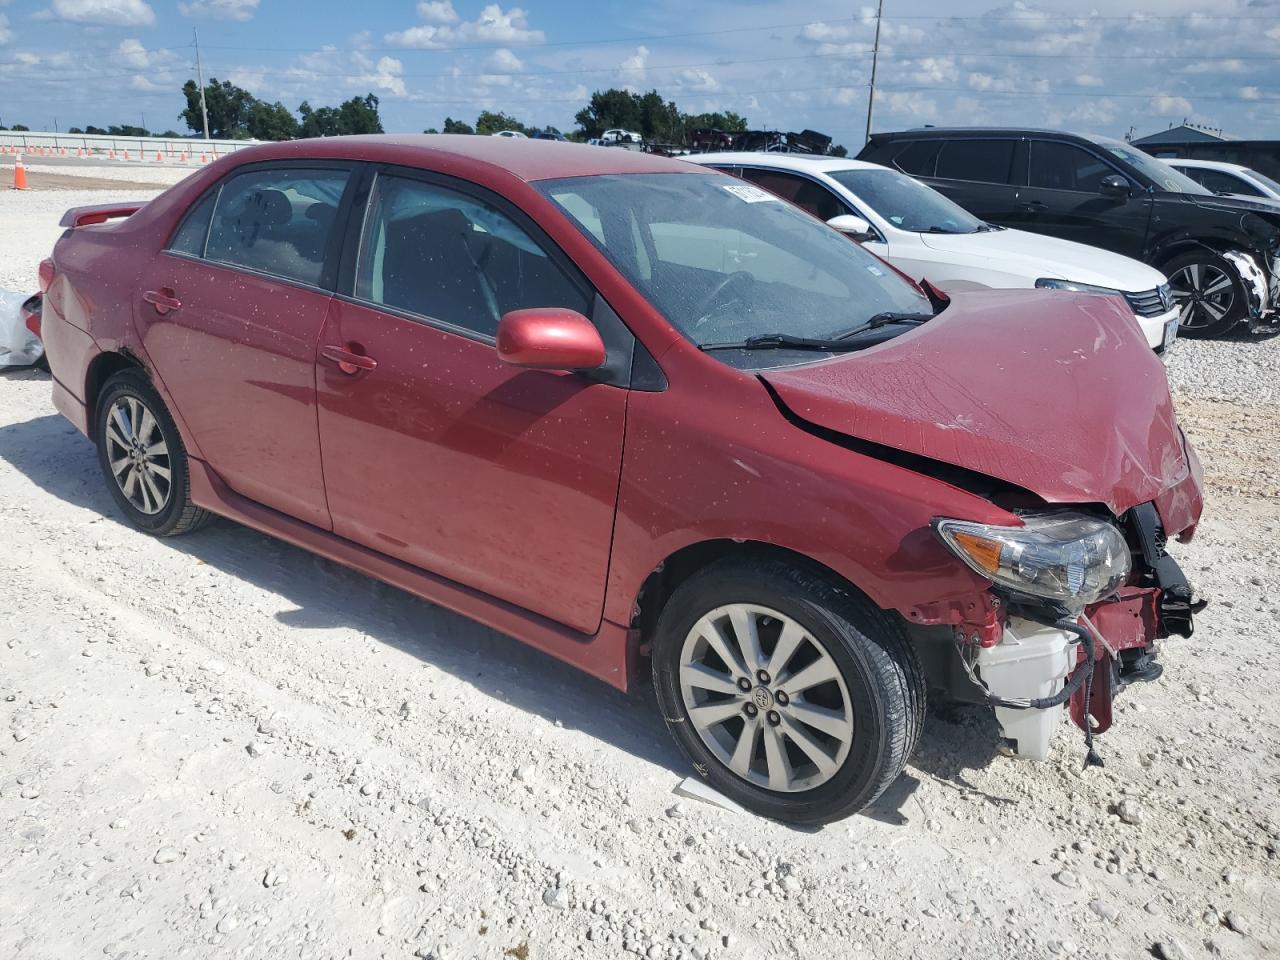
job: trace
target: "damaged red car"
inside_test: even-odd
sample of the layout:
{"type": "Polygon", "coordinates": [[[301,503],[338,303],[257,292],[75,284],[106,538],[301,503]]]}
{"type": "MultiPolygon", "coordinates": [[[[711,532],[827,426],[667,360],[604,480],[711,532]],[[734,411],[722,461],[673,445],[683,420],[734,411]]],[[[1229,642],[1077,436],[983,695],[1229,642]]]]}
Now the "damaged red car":
{"type": "Polygon", "coordinates": [[[1128,683],[1158,675],[1157,640],[1190,633],[1197,602],[1167,546],[1191,538],[1201,514],[1200,465],[1174,417],[1164,371],[1116,297],[1026,290],[945,295],[917,284],[802,211],[734,177],[643,154],[550,142],[467,137],[339,138],[254,147],[223,158],[146,204],[73,209],[46,269],[42,325],[58,409],[95,443],[105,481],[121,512],[139,529],[162,536],[193,532],[215,514],[258,529],[470,616],[624,689],[648,669],[673,738],[713,789],[770,818],[827,823],[868,805],[900,774],[920,735],[929,695],[993,704],[1008,752],[1044,758],[1067,710],[1090,736],[1108,727],[1112,697],[1128,683]]]}

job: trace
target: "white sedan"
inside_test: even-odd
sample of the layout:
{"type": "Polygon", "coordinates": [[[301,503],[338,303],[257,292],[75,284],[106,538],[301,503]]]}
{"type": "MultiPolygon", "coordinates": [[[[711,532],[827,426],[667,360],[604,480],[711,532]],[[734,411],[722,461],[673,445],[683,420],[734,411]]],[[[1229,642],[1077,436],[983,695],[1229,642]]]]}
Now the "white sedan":
{"type": "Polygon", "coordinates": [[[733,173],[795,204],[863,243],[866,247],[918,281],[925,278],[942,289],[1039,287],[1118,294],[1128,302],[1150,347],[1162,353],[1177,336],[1178,316],[1166,278],[1157,270],[1131,258],[1078,243],[984,223],[932,188],[896,171],[863,161],[787,154],[727,152],[686,157],[687,161],[733,173]]]}
{"type": "Polygon", "coordinates": [[[1168,164],[1214,193],[1237,196],[1252,200],[1262,199],[1280,203],[1280,183],[1273,179],[1246,166],[1227,162],[1178,158],[1161,158],[1168,164]]]}

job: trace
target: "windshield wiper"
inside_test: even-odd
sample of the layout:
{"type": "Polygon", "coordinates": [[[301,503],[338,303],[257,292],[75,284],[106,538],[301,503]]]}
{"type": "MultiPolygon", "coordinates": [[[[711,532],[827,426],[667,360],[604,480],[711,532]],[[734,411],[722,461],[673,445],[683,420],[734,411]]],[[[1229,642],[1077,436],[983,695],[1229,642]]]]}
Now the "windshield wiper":
{"type": "Polygon", "coordinates": [[[853,351],[865,348],[870,344],[852,343],[842,337],[838,339],[806,338],[783,333],[771,333],[752,336],[740,341],[735,341],[700,344],[698,348],[704,351],[731,350],[759,350],[788,349],[833,352],[853,351]]]}
{"type": "Polygon", "coordinates": [[[938,234],[953,235],[958,234],[961,232],[936,225],[932,225],[923,232],[931,234],[938,234]]]}
{"type": "Polygon", "coordinates": [[[837,342],[847,340],[861,333],[876,329],[890,324],[923,323],[933,318],[934,314],[924,313],[912,313],[886,311],[874,315],[864,323],[843,334],[838,338],[837,342]]]}

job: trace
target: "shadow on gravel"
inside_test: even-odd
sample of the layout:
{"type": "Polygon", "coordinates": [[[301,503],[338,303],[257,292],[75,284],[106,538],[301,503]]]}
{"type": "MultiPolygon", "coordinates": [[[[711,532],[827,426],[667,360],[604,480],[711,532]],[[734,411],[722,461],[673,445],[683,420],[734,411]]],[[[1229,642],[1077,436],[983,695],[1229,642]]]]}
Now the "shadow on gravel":
{"type": "MultiPolygon", "coordinates": [[[[480,692],[585,733],[684,777],[690,770],[666,730],[647,685],[629,696],[517,641],[383,583],[227,520],[217,521],[192,535],[159,541],[163,545],[290,600],[297,609],[278,614],[278,622],[295,629],[348,627],[403,651],[474,686],[480,692]]],[[[68,503],[103,517],[105,522],[126,526],[105,486],[92,445],[60,416],[50,415],[0,428],[0,458],[27,476],[32,483],[68,503]]]]}
{"type": "MultiPolygon", "coordinates": [[[[276,615],[279,623],[298,630],[348,627],[405,652],[472,685],[482,693],[587,734],[683,777],[690,770],[666,731],[647,684],[630,696],[493,630],[385,584],[230,521],[219,520],[193,535],[159,541],[169,548],[289,600],[296,608],[276,615]]],[[[920,824],[910,804],[923,777],[999,804],[1014,802],[979,790],[966,779],[965,771],[986,766],[995,756],[996,729],[989,709],[949,705],[932,709],[907,770],[863,815],[890,825],[920,824]]],[[[49,493],[110,523],[125,526],[105,486],[91,444],[59,416],[50,415],[0,428],[0,457],[49,493]]]]}

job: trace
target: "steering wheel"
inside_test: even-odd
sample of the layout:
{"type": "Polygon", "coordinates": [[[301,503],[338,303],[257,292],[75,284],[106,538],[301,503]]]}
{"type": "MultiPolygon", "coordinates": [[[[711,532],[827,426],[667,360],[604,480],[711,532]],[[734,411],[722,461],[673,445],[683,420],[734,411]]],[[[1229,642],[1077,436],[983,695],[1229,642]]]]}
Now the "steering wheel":
{"type": "Polygon", "coordinates": [[[695,322],[694,327],[701,326],[714,316],[720,300],[724,293],[736,286],[743,285],[749,287],[754,284],[755,280],[754,276],[748,272],[740,270],[727,275],[699,300],[693,312],[698,318],[695,322]]]}

